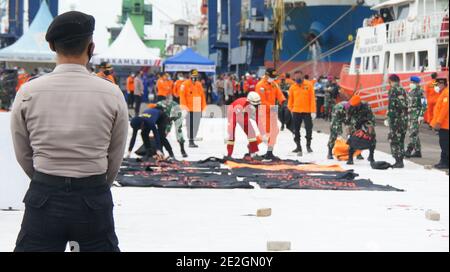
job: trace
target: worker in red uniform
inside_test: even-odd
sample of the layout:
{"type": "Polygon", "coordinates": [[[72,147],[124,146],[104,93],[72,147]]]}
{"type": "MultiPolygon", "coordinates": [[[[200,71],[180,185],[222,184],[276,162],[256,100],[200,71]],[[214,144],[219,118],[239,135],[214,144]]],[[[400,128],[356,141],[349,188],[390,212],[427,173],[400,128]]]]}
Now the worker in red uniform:
{"type": "Polygon", "coordinates": [[[425,93],[427,101],[428,106],[425,115],[424,119],[426,123],[431,124],[432,121],[434,117],[434,110],[438,99],[440,95],[440,90],[438,86],[436,81],[438,76],[436,72],[431,75],[432,80],[428,82],[427,83],[425,87],[425,93]]]}
{"type": "MultiPolygon", "coordinates": [[[[244,131],[248,138],[249,144],[248,146],[249,152],[245,157],[253,158],[257,158],[257,153],[259,150],[258,146],[260,142],[258,140],[255,130],[252,125],[250,120],[254,119],[258,125],[258,129],[261,123],[259,122],[258,109],[261,103],[261,97],[255,92],[250,92],[247,97],[240,98],[233,102],[228,108],[228,134],[229,136],[228,140],[227,145],[228,158],[231,158],[233,154],[235,144],[235,140],[236,128],[238,124],[244,131]]],[[[264,133],[263,127],[259,132],[264,133]]]]}
{"type": "Polygon", "coordinates": [[[248,73],[246,75],[246,79],[244,83],[244,93],[247,94],[251,92],[254,92],[257,84],[258,82],[253,76],[248,73]]]}
{"type": "Polygon", "coordinates": [[[273,155],[273,150],[276,143],[279,132],[278,121],[278,105],[283,105],[286,99],[277,83],[276,84],[277,74],[275,69],[269,68],[266,73],[262,80],[256,85],[256,92],[260,95],[261,99],[261,105],[263,113],[263,116],[265,120],[265,131],[267,135],[270,135],[268,144],[269,146],[267,154],[263,157],[267,160],[277,160],[278,158],[273,155]]]}

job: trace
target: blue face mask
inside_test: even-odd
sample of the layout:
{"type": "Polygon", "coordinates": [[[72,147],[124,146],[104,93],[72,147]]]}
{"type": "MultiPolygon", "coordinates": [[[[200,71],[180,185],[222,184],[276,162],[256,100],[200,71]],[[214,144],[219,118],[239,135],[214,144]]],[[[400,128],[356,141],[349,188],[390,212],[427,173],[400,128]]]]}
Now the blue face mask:
{"type": "Polygon", "coordinates": [[[296,82],[298,84],[302,84],[303,83],[303,79],[297,79],[296,82]]]}

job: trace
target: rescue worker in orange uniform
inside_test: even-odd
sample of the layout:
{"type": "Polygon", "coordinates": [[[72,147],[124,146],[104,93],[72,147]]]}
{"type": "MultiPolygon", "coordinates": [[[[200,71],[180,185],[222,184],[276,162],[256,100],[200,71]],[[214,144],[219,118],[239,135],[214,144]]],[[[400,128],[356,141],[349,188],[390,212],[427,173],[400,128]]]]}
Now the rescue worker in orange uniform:
{"type": "Polygon", "coordinates": [[[303,122],[305,123],[307,146],[308,153],[312,153],[313,151],[311,147],[313,127],[313,121],[316,117],[316,100],[314,88],[309,82],[305,82],[301,71],[296,71],[295,74],[296,83],[290,87],[289,92],[288,108],[293,113],[293,118],[295,138],[294,138],[297,148],[293,152],[298,154],[299,156],[303,156],[303,153],[301,145],[301,137],[300,130],[303,122]]]}
{"type": "Polygon", "coordinates": [[[107,80],[114,84],[116,84],[116,81],[113,75],[113,68],[110,63],[102,62],[100,65],[100,71],[101,72],[97,73],[97,76],[107,80]]]}
{"type": "Polygon", "coordinates": [[[437,84],[436,80],[438,76],[436,72],[431,75],[432,80],[427,83],[425,87],[425,94],[427,101],[428,106],[425,115],[425,122],[431,125],[431,123],[434,117],[434,110],[438,99],[440,95],[440,90],[437,84]]]}
{"type": "Polygon", "coordinates": [[[436,81],[441,92],[436,104],[434,111],[434,117],[431,123],[432,129],[439,131],[439,139],[441,150],[441,159],[439,164],[435,165],[435,168],[440,169],[449,169],[449,92],[447,79],[441,78],[436,81]]]}
{"type": "Polygon", "coordinates": [[[173,96],[174,101],[178,104],[180,103],[180,90],[181,86],[184,82],[185,81],[185,77],[184,77],[183,73],[179,73],[177,77],[177,81],[174,83],[173,88],[172,94],[173,96]]]}
{"type": "Polygon", "coordinates": [[[135,74],[133,73],[128,76],[126,86],[128,96],[127,103],[128,101],[128,106],[129,108],[133,108],[134,104],[134,98],[135,84],[134,86],[135,74]]]}
{"type": "Polygon", "coordinates": [[[168,97],[166,96],[172,95],[173,87],[173,82],[174,81],[170,80],[170,75],[167,73],[166,73],[162,75],[162,76],[157,82],[157,91],[158,89],[157,98],[157,102],[165,100],[168,97]]]}
{"type": "Polygon", "coordinates": [[[279,133],[278,120],[278,105],[282,106],[286,99],[277,83],[276,84],[277,74],[275,69],[269,68],[266,73],[262,80],[256,85],[255,91],[260,95],[261,99],[261,104],[260,115],[261,111],[265,120],[266,132],[269,136],[268,146],[268,151],[264,158],[266,160],[278,160],[278,158],[274,156],[273,152],[277,139],[279,133]]]}
{"type": "Polygon", "coordinates": [[[246,76],[246,81],[245,79],[243,90],[244,88],[244,94],[246,95],[251,92],[254,92],[257,84],[258,82],[251,74],[247,73],[246,76]]]}
{"type": "Polygon", "coordinates": [[[206,108],[206,96],[201,82],[200,81],[199,74],[198,70],[192,70],[190,74],[190,78],[183,83],[180,88],[180,105],[182,109],[188,111],[186,123],[189,141],[189,148],[198,148],[194,141],[196,138],[200,125],[202,113],[206,108]]]}
{"type": "Polygon", "coordinates": [[[22,85],[27,82],[30,77],[28,73],[26,73],[25,69],[21,68],[20,70],[19,68],[18,75],[16,88],[16,92],[18,92],[22,85]]]}

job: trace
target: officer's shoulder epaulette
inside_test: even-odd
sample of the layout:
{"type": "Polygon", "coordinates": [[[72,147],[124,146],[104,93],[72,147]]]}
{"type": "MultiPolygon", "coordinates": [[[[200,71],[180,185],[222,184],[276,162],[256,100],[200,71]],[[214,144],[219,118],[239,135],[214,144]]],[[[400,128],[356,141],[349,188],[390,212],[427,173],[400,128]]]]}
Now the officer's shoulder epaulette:
{"type": "Polygon", "coordinates": [[[30,82],[40,77],[41,76],[37,75],[32,77],[31,77],[26,81],[29,82],[30,82]]]}

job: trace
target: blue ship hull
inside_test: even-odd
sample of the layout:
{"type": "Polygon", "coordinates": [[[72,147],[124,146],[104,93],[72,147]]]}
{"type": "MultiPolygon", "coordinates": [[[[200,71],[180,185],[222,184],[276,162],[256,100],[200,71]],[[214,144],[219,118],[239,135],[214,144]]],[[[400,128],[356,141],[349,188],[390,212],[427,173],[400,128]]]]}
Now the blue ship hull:
{"type": "MultiPolygon", "coordinates": [[[[286,10],[286,28],[284,36],[283,49],[280,56],[280,61],[284,62],[289,60],[297,53],[309,43],[308,35],[312,33],[317,36],[351,8],[351,5],[340,5],[336,6],[330,5],[320,5],[316,6],[309,6],[302,8],[292,8],[286,10]]],[[[348,41],[350,35],[356,38],[357,29],[362,26],[364,19],[371,17],[373,13],[368,6],[356,6],[354,10],[347,15],[323,35],[319,40],[322,53],[324,53],[343,44],[348,41]]],[[[336,64],[350,63],[353,51],[353,44],[339,51],[320,61],[330,63],[331,65],[336,64]]],[[[290,64],[291,67],[297,63],[309,62],[312,58],[310,49],[306,49],[295,57],[290,64]]],[[[265,59],[266,63],[272,63],[272,42],[268,42],[266,50],[265,59]]]]}

